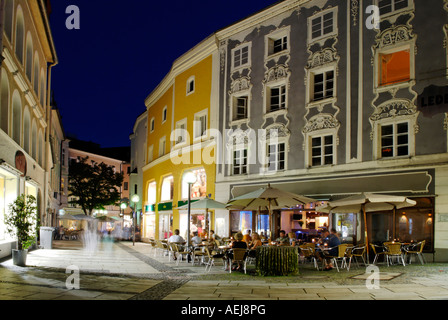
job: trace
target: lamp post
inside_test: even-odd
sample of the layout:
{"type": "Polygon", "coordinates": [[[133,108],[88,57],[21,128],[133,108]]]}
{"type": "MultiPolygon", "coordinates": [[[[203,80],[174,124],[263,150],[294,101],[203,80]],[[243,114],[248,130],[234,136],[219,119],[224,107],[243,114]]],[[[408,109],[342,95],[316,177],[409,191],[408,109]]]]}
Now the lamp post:
{"type": "Polygon", "coordinates": [[[133,246],[135,246],[135,240],[136,222],[136,208],[137,204],[140,200],[139,196],[138,195],[134,195],[133,197],[132,195],[131,201],[134,202],[133,215],[133,246]]]}
{"type": "Polygon", "coordinates": [[[184,181],[188,184],[188,199],[187,228],[187,248],[191,247],[190,246],[190,229],[191,209],[191,187],[197,180],[197,179],[196,175],[192,172],[188,172],[184,177],[184,181]]]}

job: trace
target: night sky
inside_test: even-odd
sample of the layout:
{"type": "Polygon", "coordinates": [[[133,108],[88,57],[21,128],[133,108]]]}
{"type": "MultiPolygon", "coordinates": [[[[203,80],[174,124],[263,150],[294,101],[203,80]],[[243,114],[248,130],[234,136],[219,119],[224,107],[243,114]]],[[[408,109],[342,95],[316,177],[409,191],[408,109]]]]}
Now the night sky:
{"type": "Polygon", "coordinates": [[[170,70],[173,62],[183,54],[213,33],[279,1],[276,0],[230,0],[156,1],[134,0],[123,1],[113,0],[53,0],[50,21],[59,64],[53,68],[52,79],[52,87],[56,103],[61,113],[65,132],[75,136],[79,139],[98,143],[103,147],[130,146],[129,136],[132,132],[136,118],[145,111],[144,100],[160,82],[170,70]],[[66,28],[66,20],[71,15],[66,13],[66,8],[70,5],[77,5],[80,11],[80,30],[70,30],[66,28]]]}

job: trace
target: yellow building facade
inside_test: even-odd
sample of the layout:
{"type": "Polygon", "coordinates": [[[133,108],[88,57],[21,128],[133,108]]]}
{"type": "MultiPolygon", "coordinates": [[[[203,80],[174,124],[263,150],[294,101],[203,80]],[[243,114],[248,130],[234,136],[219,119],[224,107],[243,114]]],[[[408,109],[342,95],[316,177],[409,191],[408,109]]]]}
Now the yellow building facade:
{"type": "MultiPolygon", "coordinates": [[[[207,197],[214,198],[215,190],[215,140],[211,132],[217,122],[217,103],[212,93],[218,89],[213,74],[220,62],[214,37],[207,39],[175,61],[171,70],[146,100],[148,115],[146,155],[146,165],[143,169],[143,214],[142,239],[166,239],[178,228],[182,237],[186,237],[187,227],[187,211],[176,209],[188,202],[188,184],[183,180],[186,173],[193,172],[198,180],[191,187],[191,199],[196,200],[207,197]]],[[[213,213],[208,220],[204,210],[191,212],[191,220],[190,231],[204,233],[209,225],[213,228],[213,213]]]]}

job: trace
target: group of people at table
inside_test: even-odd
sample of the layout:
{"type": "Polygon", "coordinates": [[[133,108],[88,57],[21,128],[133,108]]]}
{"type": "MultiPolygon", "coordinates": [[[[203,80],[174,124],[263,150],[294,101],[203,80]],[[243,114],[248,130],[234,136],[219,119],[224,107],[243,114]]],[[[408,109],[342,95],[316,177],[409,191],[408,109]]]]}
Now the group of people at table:
{"type": "MultiPolygon", "coordinates": [[[[273,241],[269,241],[262,233],[261,235],[255,232],[251,234],[250,230],[247,230],[245,234],[238,232],[232,237],[226,241],[215,235],[212,229],[208,238],[203,240],[195,231],[191,240],[191,247],[206,246],[213,246],[216,248],[216,239],[226,245],[219,246],[220,252],[214,255],[215,258],[221,258],[230,262],[233,257],[232,249],[237,248],[247,249],[247,257],[256,258],[256,249],[264,245],[279,246],[295,246],[299,244],[295,236],[292,232],[287,235],[285,231],[281,230],[278,237],[273,241]]],[[[331,232],[325,229],[321,232],[321,237],[316,245],[322,245],[330,250],[326,252],[329,256],[338,254],[338,247],[341,243],[336,230],[332,229],[331,232]]],[[[167,242],[185,245],[186,241],[183,237],[179,235],[179,231],[177,228],[167,242]]],[[[326,255],[322,250],[317,249],[316,254],[318,259],[326,263],[325,271],[333,269],[331,262],[325,259],[326,255]]],[[[238,264],[231,270],[240,270],[242,265],[238,264]]],[[[229,264],[226,265],[230,268],[229,264]]]]}

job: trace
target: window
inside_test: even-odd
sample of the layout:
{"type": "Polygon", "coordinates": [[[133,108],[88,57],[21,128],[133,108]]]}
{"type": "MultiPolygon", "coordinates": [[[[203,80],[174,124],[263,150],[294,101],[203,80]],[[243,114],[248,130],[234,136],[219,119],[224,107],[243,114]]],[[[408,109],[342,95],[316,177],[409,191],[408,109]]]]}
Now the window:
{"type": "Polygon", "coordinates": [[[194,93],[195,89],[195,77],[193,76],[189,78],[187,82],[187,95],[194,93]]]}
{"type": "Polygon", "coordinates": [[[151,133],[154,132],[155,126],[155,118],[152,118],[150,122],[150,131],[151,133]]]}
{"type": "Polygon", "coordinates": [[[148,151],[148,155],[147,162],[150,163],[153,161],[153,151],[154,147],[152,144],[150,147],[149,145],[148,151]]]}
{"type": "Polygon", "coordinates": [[[268,147],[268,171],[276,171],[285,170],[285,164],[286,154],[285,143],[280,143],[278,144],[269,144],[268,147]]]}
{"type": "Polygon", "coordinates": [[[246,96],[243,96],[239,97],[235,97],[234,99],[233,116],[233,120],[240,120],[247,119],[248,115],[248,97],[246,96]]]}
{"type": "Polygon", "coordinates": [[[379,0],[378,6],[379,6],[380,11],[380,15],[384,15],[390,13],[403,9],[405,9],[409,7],[409,0],[379,0]]]}
{"type": "Polygon", "coordinates": [[[268,110],[270,111],[268,112],[272,112],[285,109],[286,107],[286,87],[287,86],[283,85],[282,86],[270,88],[269,106],[268,110]]]}
{"type": "Polygon", "coordinates": [[[128,187],[129,182],[128,184],[128,182],[124,182],[124,189],[125,191],[128,190],[129,185],[128,187]]]}
{"type": "Polygon", "coordinates": [[[207,127],[207,110],[204,111],[199,113],[195,115],[194,122],[194,138],[198,138],[202,137],[206,135],[207,127]]]}
{"type": "Polygon", "coordinates": [[[330,165],[334,164],[334,139],[332,135],[328,135],[326,136],[312,137],[312,144],[311,146],[312,150],[311,154],[312,160],[312,166],[319,166],[330,165]]]}
{"type": "Polygon", "coordinates": [[[21,9],[17,11],[16,22],[16,28],[15,47],[15,51],[17,58],[22,64],[23,66],[24,60],[24,45],[25,33],[24,18],[22,10],[21,9]]]}
{"type": "Polygon", "coordinates": [[[167,118],[167,106],[165,106],[162,113],[162,124],[166,122],[167,118]]]}
{"type": "Polygon", "coordinates": [[[169,201],[173,200],[174,182],[173,176],[169,176],[163,179],[163,181],[161,191],[161,201],[169,201]]]}
{"type": "Polygon", "coordinates": [[[289,30],[285,30],[275,34],[276,35],[270,36],[267,40],[267,46],[268,44],[267,53],[269,55],[273,55],[288,50],[288,37],[287,32],[289,32],[289,30]]]}
{"type": "Polygon", "coordinates": [[[386,125],[381,126],[381,154],[382,158],[387,158],[403,156],[409,156],[409,125],[407,121],[402,123],[386,125]]]}
{"type": "Polygon", "coordinates": [[[166,137],[164,137],[159,140],[159,157],[161,157],[165,155],[166,151],[166,137]]]}
{"type": "Polygon", "coordinates": [[[191,185],[191,198],[194,199],[203,198],[207,197],[207,177],[206,172],[204,168],[201,168],[193,170],[184,173],[182,180],[182,199],[188,199],[188,184],[185,180],[185,178],[186,174],[190,172],[194,174],[196,177],[196,182],[191,185]]]}
{"type": "Polygon", "coordinates": [[[186,130],[187,126],[187,122],[186,119],[184,119],[176,123],[175,140],[175,144],[179,144],[183,143],[187,141],[187,134],[186,130]]]}
{"type": "Polygon", "coordinates": [[[311,95],[313,101],[318,101],[334,97],[334,70],[330,70],[322,73],[317,73],[313,74],[312,94],[311,95]]]}
{"type": "Polygon", "coordinates": [[[233,175],[236,175],[247,174],[247,170],[248,160],[247,162],[248,157],[248,153],[247,148],[243,148],[245,149],[235,150],[233,153],[233,175]]]}
{"type": "Polygon", "coordinates": [[[333,35],[337,32],[336,13],[336,8],[330,11],[326,11],[310,18],[310,22],[309,23],[310,27],[309,32],[309,39],[312,41],[319,40],[326,37],[333,35]]]}
{"type": "Polygon", "coordinates": [[[233,67],[234,69],[245,66],[249,64],[249,45],[245,45],[245,46],[234,49],[233,54],[233,67]]]}
{"type": "Polygon", "coordinates": [[[402,82],[406,82],[410,80],[411,76],[410,59],[410,50],[404,50],[396,52],[385,54],[380,54],[380,86],[388,85],[402,82]]]}

